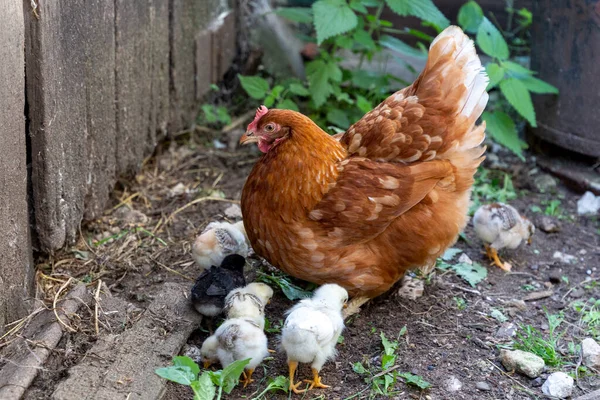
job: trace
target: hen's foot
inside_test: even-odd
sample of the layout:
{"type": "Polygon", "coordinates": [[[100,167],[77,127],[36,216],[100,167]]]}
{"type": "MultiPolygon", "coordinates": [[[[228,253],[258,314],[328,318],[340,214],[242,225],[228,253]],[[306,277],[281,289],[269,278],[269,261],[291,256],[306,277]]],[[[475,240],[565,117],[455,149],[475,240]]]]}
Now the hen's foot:
{"type": "Polygon", "coordinates": [[[511,264],[510,264],[506,262],[502,262],[498,255],[497,250],[489,246],[486,246],[486,253],[488,257],[489,258],[493,261],[492,264],[495,265],[505,271],[510,272],[512,267],[511,264]]]}
{"type": "Polygon", "coordinates": [[[415,300],[423,295],[424,289],[424,281],[420,279],[405,275],[402,280],[401,287],[398,289],[397,294],[399,296],[406,299],[415,300]]]}
{"type": "Polygon", "coordinates": [[[312,368],[313,375],[313,379],[311,380],[307,380],[303,381],[306,382],[310,384],[308,390],[311,390],[316,387],[317,388],[328,388],[331,386],[326,385],[321,382],[321,376],[320,378],[319,373],[316,369],[312,368]]]}
{"type": "Polygon", "coordinates": [[[242,378],[239,383],[243,383],[243,388],[246,388],[248,384],[249,384],[255,381],[251,378],[254,370],[253,369],[249,369],[249,370],[243,372],[242,374],[242,378]]]}
{"type": "Polygon", "coordinates": [[[366,297],[358,296],[353,298],[348,302],[343,310],[342,315],[343,313],[343,318],[346,319],[351,316],[360,312],[360,307],[370,300],[368,297],[366,297]]]}
{"type": "Polygon", "coordinates": [[[300,394],[306,392],[306,389],[302,390],[297,389],[301,384],[302,386],[302,381],[300,381],[295,384],[294,383],[294,378],[296,369],[298,365],[298,362],[294,361],[288,361],[289,375],[289,382],[290,380],[289,390],[295,392],[293,393],[300,394]]]}

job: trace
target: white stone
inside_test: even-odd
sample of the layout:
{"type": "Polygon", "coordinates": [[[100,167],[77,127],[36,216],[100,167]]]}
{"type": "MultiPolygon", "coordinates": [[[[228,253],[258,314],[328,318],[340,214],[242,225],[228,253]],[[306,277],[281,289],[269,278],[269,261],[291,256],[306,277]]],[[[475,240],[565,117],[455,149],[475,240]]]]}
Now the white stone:
{"type": "Polygon", "coordinates": [[[549,376],[542,386],[542,390],[545,395],[557,397],[562,399],[571,396],[573,388],[574,383],[574,379],[565,373],[563,372],[555,372],[549,376]]]}
{"type": "Polygon", "coordinates": [[[587,338],[582,341],[581,345],[582,357],[583,364],[591,368],[600,369],[600,346],[593,338],[587,338]]]}
{"type": "Polygon", "coordinates": [[[525,375],[531,378],[536,378],[541,374],[545,366],[544,360],[540,357],[534,354],[520,350],[509,351],[503,349],[500,355],[503,366],[509,371],[516,371],[525,375]]]}
{"type": "Polygon", "coordinates": [[[579,215],[593,215],[597,214],[600,207],[600,197],[595,196],[592,192],[587,191],[577,202],[577,211],[579,215]]]}
{"type": "Polygon", "coordinates": [[[555,251],[554,255],[553,253],[553,258],[558,260],[563,263],[567,264],[571,264],[577,262],[577,257],[558,251],[555,251]]]}
{"type": "Polygon", "coordinates": [[[459,379],[454,376],[450,376],[445,380],[444,384],[444,388],[449,392],[456,392],[462,389],[462,383],[459,379]]]}

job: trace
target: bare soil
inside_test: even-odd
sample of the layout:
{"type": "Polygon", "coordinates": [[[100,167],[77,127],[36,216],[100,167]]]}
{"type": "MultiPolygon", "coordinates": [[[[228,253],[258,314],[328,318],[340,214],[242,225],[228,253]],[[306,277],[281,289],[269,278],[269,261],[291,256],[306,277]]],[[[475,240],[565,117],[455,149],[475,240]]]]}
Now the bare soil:
{"type": "MultiPolygon", "coordinates": [[[[510,203],[537,223],[543,214],[531,212],[531,207],[536,205],[544,210],[550,200],[561,199],[560,215],[550,218],[561,227],[556,233],[536,232],[531,246],[523,246],[516,251],[501,253],[513,264],[513,272],[507,273],[490,266],[487,279],[473,288],[452,272],[437,271],[427,282],[424,296],[414,301],[387,294],[367,304],[359,314],[348,322],[337,359],[326,364],[322,372],[324,382],[331,385],[330,389],[310,391],[306,396],[291,396],[308,399],[383,398],[370,395],[370,385],[352,369],[352,363],[368,361],[377,366],[382,350],[380,332],[393,340],[405,325],[407,334],[399,338],[397,371],[418,374],[433,385],[424,392],[398,379],[392,398],[439,399],[523,399],[543,397],[540,385],[553,368],[543,373],[541,382],[515,374],[507,374],[499,362],[499,348],[513,340],[495,337],[501,323],[490,315],[494,308],[500,311],[513,323],[532,326],[547,334],[548,328],[547,314],[563,313],[566,321],[559,329],[564,332],[560,348],[566,363],[559,369],[574,374],[581,358],[568,352],[568,342],[578,343],[588,336],[571,302],[600,296],[600,290],[593,283],[599,279],[600,241],[598,219],[576,216],[576,201],[581,196],[560,185],[548,193],[540,193],[534,181],[542,174],[531,157],[524,163],[501,151],[504,169],[512,175],[518,198],[510,203]],[[577,262],[567,265],[552,257],[556,251],[576,256],[577,262]],[[451,375],[462,382],[461,390],[449,392],[446,384],[451,375]],[[553,293],[539,300],[519,302],[534,293],[549,290],[553,293]],[[482,391],[476,388],[476,382],[486,382],[492,390],[482,391]],[[459,306],[459,298],[464,300],[465,308],[459,306]]],[[[216,150],[206,135],[191,134],[165,144],[146,162],[142,172],[132,180],[121,182],[104,217],[83,226],[81,240],[71,248],[38,261],[38,283],[45,299],[52,299],[57,286],[70,276],[88,282],[93,288],[100,278],[113,294],[143,310],[164,282],[192,283],[198,272],[190,257],[191,242],[208,222],[224,219],[224,210],[239,201],[244,182],[252,166],[259,156],[254,149],[216,150]]],[[[90,326],[64,338],[26,395],[27,399],[48,399],[57,383],[64,379],[68,368],[78,363],[96,339],[90,326]]],[[[287,375],[285,356],[278,352],[254,373],[257,381],[244,390],[237,388],[225,399],[253,398],[266,387],[266,378],[287,375]]],[[[464,239],[455,244],[474,261],[488,266],[481,244],[468,226],[464,239]]],[[[267,318],[276,326],[293,303],[278,292],[267,309],[267,318]]],[[[600,378],[592,373],[578,375],[574,396],[600,388],[600,378]]],[[[191,391],[185,387],[169,383],[164,398],[170,400],[191,398],[191,391]]],[[[101,324],[101,336],[117,332],[129,328],[125,320],[122,324],[101,324]]],[[[197,329],[188,340],[191,345],[200,345],[207,336],[206,330],[197,329]]],[[[268,334],[271,348],[277,346],[277,332],[268,334]]],[[[310,369],[302,365],[299,376],[309,378],[310,369]]],[[[288,395],[268,393],[266,398],[284,398],[288,395]]]]}

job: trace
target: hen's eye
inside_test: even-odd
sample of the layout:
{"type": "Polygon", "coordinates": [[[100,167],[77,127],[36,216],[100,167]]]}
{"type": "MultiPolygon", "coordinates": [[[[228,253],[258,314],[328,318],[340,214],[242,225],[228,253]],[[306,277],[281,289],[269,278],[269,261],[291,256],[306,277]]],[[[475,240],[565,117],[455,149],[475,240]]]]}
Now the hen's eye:
{"type": "Polygon", "coordinates": [[[264,131],[270,132],[274,131],[275,128],[273,124],[267,124],[264,129],[266,130],[264,131]]]}

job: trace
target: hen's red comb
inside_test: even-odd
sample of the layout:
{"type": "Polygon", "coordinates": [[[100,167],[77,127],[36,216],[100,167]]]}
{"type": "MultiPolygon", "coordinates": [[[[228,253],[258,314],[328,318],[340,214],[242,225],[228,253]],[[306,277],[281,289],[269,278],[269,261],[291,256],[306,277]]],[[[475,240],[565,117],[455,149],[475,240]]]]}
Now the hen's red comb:
{"type": "Polygon", "coordinates": [[[259,121],[264,115],[268,113],[269,110],[263,105],[262,105],[257,109],[254,120],[248,125],[247,130],[248,131],[255,131],[257,127],[259,121]]]}

